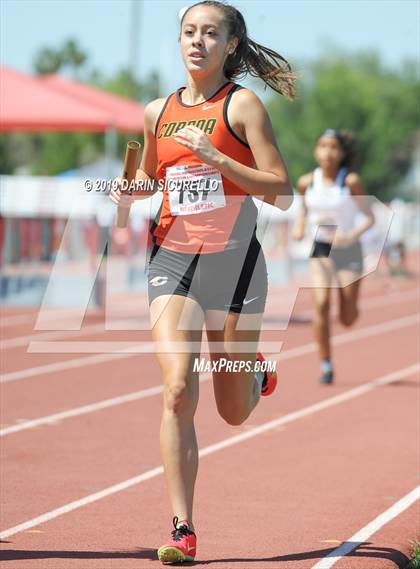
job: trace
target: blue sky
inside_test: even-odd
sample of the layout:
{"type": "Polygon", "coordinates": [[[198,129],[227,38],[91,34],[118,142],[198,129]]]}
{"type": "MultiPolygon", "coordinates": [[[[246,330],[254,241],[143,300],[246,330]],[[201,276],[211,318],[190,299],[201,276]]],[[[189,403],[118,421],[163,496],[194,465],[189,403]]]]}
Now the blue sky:
{"type": "MultiPolygon", "coordinates": [[[[98,69],[105,74],[113,74],[119,67],[129,65],[131,14],[135,14],[135,25],[137,30],[136,73],[139,78],[145,77],[154,67],[162,72],[165,92],[185,83],[177,43],[179,9],[190,4],[184,0],[138,0],[137,15],[132,7],[133,0],[0,0],[1,41],[0,48],[1,62],[22,71],[32,72],[34,54],[43,46],[58,47],[66,38],[74,38],[89,55],[89,66],[98,69]]],[[[416,0],[239,0],[231,2],[244,14],[250,36],[257,41],[279,52],[301,69],[305,61],[335,46],[352,51],[360,49],[377,49],[388,66],[397,67],[404,58],[420,58],[420,2],[416,0]]]]}

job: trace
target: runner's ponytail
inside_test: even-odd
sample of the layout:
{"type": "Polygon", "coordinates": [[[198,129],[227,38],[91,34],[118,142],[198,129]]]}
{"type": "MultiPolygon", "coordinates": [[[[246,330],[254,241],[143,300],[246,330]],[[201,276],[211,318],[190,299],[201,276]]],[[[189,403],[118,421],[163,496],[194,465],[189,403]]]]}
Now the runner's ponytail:
{"type": "Polygon", "coordinates": [[[235,36],[238,40],[238,44],[234,52],[227,57],[224,66],[224,74],[228,80],[240,79],[248,75],[260,78],[267,85],[275,91],[289,99],[296,98],[295,85],[298,76],[292,71],[289,63],[278,53],[252,40],[248,37],[246,25],[242,14],[233,6],[213,0],[204,0],[188,7],[182,15],[181,24],[186,15],[192,8],[200,5],[213,7],[219,9],[223,14],[226,25],[228,29],[229,39],[235,36]]]}

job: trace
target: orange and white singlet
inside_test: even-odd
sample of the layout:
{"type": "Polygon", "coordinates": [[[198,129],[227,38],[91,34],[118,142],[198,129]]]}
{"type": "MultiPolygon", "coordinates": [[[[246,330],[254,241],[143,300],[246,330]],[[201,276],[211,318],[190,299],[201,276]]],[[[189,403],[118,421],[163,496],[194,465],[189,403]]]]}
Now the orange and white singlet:
{"type": "Polygon", "coordinates": [[[254,167],[254,160],[250,147],[236,135],[228,123],[227,114],[228,105],[233,91],[243,88],[232,82],[227,82],[210,99],[195,105],[187,105],[182,102],[180,94],[183,88],[179,89],[168,97],[156,123],[157,163],[156,179],[163,190],[163,200],[159,218],[153,232],[155,242],[164,248],[185,253],[213,253],[243,246],[248,243],[255,229],[257,214],[257,209],[251,197],[238,186],[227,179],[215,168],[204,163],[190,150],[174,140],[175,133],[186,125],[195,125],[207,134],[211,142],[220,152],[249,167],[254,167]]]}

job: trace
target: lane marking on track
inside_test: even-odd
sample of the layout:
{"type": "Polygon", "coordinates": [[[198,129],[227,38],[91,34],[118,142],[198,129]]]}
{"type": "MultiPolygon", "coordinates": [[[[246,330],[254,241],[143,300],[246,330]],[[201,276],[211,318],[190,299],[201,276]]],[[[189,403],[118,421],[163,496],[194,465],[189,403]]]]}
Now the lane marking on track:
{"type": "MultiPolygon", "coordinates": [[[[51,424],[66,419],[97,411],[103,409],[126,403],[160,394],[163,390],[163,386],[161,385],[141,390],[120,396],[81,406],[58,413],[32,420],[26,421],[20,424],[7,427],[0,430],[0,437],[12,434],[21,431],[47,424],[51,424]]],[[[207,381],[211,376],[203,377],[200,381],[207,381]]]]}
{"type": "MultiPolygon", "coordinates": [[[[108,353],[143,353],[156,354],[156,343],[144,341],[140,343],[135,343],[127,341],[84,341],[80,342],[70,341],[56,341],[52,342],[46,341],[33,341],[29,344],[28,352],[33,353],[93,353],[104,351],[108,353]]],[[[350,332],[335,336],[336,340],[332,343],[340,344],[339,338],[351,333],[355,339],[368,337],[388,330],[406,326],[420,321],[420,313],[401,318],[396,320],[392,320],[350,332]],[[401,324],[393,324],[398,320],[401,324]]],[[[281,347],[284,342],[272,341],[261,339],[259,343],[259,351],[274,355],[279,359],[281,358],[281,347]]],[[[163,342],[158,349],[181,353],[195,344],[181,342],[163,342]]],[[[210,350],[206,339],[200,344],[196,344],[194,349],[201,350],[202,354],[208,354],[210,350]]],[[[303,353],[311,352],[317,349],[316,342],[305,344],[303,353]]],[[[224,343],[213,343],[213,349],[224,351],[224,343]]],[[[242,349],[248,352],[247,344],[242,342],[242,349]]],[[[304,347],[300,346],[298,350],[304,347]]]]}
{"type": "MultiPolygon", "coordinates": [[[[0,437],[12,434],[21,431],[73,417],[122,404],[158,394],[162,392],[162,385],[148,388],[120,396],[81,406],[58,413],[23,422],[18,425],[10,425],[0,430],[0,437]]],[[[332,343],[340,345],[353,340],[356,333],[357,335],[356,339],[370,335],[375,335],[383,331],[388,331],[401,327],[401,320],[406,322],[407,318],[415,319],[415,316],[392,321],[385,324],[393,324],[394,327],[384,329],[382,325],[378,325],[332,337],[332,343]],[[376,326],[382,326],[382,330],[378,330],[376,326]]],[[[278,359],[283,360],[292,359],[296,357],[310,353],[317,349],[315,343],[310,343],[305,345],[282,352],[278,359]]],[[[90,364],[106,362],[111,356],[107,356],[106,360],[95,360],[102,356],[90,356],[93,360],[90,364]]],[[[12,374],[5,374],[13,377],[6,379],[2,379],[2,382],[22,378],[11,375],[20,372],[12,372],[12,374]]],[[[200,377],[200,381],[207,381],[212,376],[204,374],[200,377]]],[[[78,360],[71,360],[78,368],[80,360],[85,361],[86,358],[81,358],[78,360]]],[[[49,364],[46,366],[41,366],[41,368],[48,368],[48,373],[55,370],[50,370],[49,366],[55,366],[58,364],[49,364]]],[[[125,357],[124,353],[113,357],[125,357]]]]}
{"type": "MultiPolygon", "coordinates": [[[[27,312],[20,314],[5,316],[1,319],[0,328],[4,329],[8,327],[19,325],[30,324],[35,325],[40,310],[35,307],[32,313],[28,314],[27,312]]],[[[79,309],[67,309],[57,310],[52,309],[49,313],[43,312],[43,320],[55,322],[71,317],[80,313],[79,309]]],[[[288,306],[296,297],[296,293],[288,289],[282,296],[280,300],[275,303],[276,306],[288,306]]],[[[132,308],[133,302],[139,303],[139,296],[137,295],[132,298],[124,301],[118,300],[116,310],[121,309],[132,308]]],[[[89,308],[87,315],[96,317],[97,316],[103,315],[103,309],[97,308],[89,308]]],[[[147,298],[143,297],[145,307],[147,307],[147,298]]],[[[143,315],[149,317],[148,309],[143,315]]],[[[297,285],[298,288],[302,288],[301,285],[297,285]]],[[[401,292],[396,292],[395,294],[401,294],[401,292]]],[[[115,305],[113,302],[113,309],[115,305]]]]}
{"type": "Polygon", "coordinates": [[[44,374],[52,373],[85,366],[98,364],[137,355],[134,353],[119,353],[117,354],[103,354],[86,356],[69,360],[64,362],[55,362],[53,363],[8,373],[0,375],[0,383],[4,383],[17,380],[24,379],[28,377],[38,376],[44,374]]]}
{"type": "Polygon", "coordinates": [[[384,512],[377,517],[340,546],[314,565],[313,564],[312,569],[329,569],[343,557],[350,553],[355,549],[365,542],[375,533],[385,525],[406,510],[420,498],[420,486],[418,486],[384,512]]]}
{"type": "MultiPolygon", "coordinates": [[[[32,313],[29,314],[25,312],[21,314],[5,316],[1,321],[1,329],[6,328],[11,326],[27,324],[31,324],[35,325],[40,309],[35,307],[32,313]]],[[[43,318],[45,320],[55,321],[65,319],[81,312],[77,309],[72,309],[51,309],[51,312],[44,311],[43,318]]],[[[88,317],[92,316],[94,317],[102,314],[103,310],[96,308],[89,308],[86,313],[88,317]]]]}
{"type": "MultiPolygon", "coordinates": [[[[38,315],[38,310],[35,306],[33,312],[29,314],[26,312],[20,314],[16,314],[3,317],[0,322],[0,328],[4,329],[11,326],[27,324],[34,324],[38,315]]],[[[46,320],[57,321],[62,319],[79,313],[79,310],[70,308],[61,310],[53,309],[48,313],[44,312],[43,318],[46,320]]],[[[378,295],[374,287],[372,295],[367,297],[367,302],[372,298],[378,298],[379,301],[385,297],[389,298],[393,303],[393,298],[397,296],[403,295],[408,292],[410,295],[410,289],[395,292],[391,292],[388,296],[386,292],[380,290],[378,295]]],[[[293,293],[291,293],[289,288],[286,299],[283,294],[281,302],[276,304],[288,306],[289,301],[297,296],[293,293]]],[[[96,317],[103,314],[103,310],[99,308],[89,308],[87,315],[96,317]]],[[[129,299],[128,301],[124,301],[122,304],[120,299],[119,304],[123,307],[127,305],[132,306],[133,299],[129,299]]],[[[297,283],[298,288],[303,288],[302,283],[297,283]]]]}
{"type": "MultiPolygon", "coordinates": [[[[187,351],[192,350],[196,352],[201,351],[201,355],[209,353],[209,345],[207,339],[201,342],[173,341],[163,341],[158,344],[154,341],[139,341],[135,343],[132,341],[119,341],[115,340],[109,341],[83,341],[79,342],[73,341],[56,341],[52,342],[46,341],[34,341],[30,343],[28,352],[48,354],[101,353],[117,354],[136,353],[155,355],[157,351],[169,352],[173,354],[178,353],[182,354],[187,351]]],[[[260,340],[259,345],[260,352],[279,355],[283,342],[279,341],[260,340]]],[[[255,350],[254,343],[242,341],[237,351],[247,352],[255,350]]],[[[213,342],[212,347],[217,352],[225,352],[225,343],[221,341],[219,342],[213,342]]]]}
{"type": "MultiPolygon", "coordinates": [[[[117,330],[137,330],[140,325],[146,325],[141,330],[148,330],[148,326],[150,321],[148,316],[140,319],[128,319],[112,320],[108,323],[116,328],[107,330],[104,328],[105,323],[101,323],[88,325],[78,330],[69,330],[42,332],[6,339],[1,342],[0,349],[2,350],[12,349],[28,345],[32,341],[38,341],[55,340],[85,336],[92,334],[109,334],[117,330]]],[[[361,302],[361,309],[366,310],[374,309],[379,306],[386,306],[419,298],[419,292],[416,290],[387,296],[382,295],[369,298],[361,302]]],[[[313,310],[307,310],[298,315],[305,318],[312,316],[313,310]]],[[[338,310],[336,305],[332,311],[332,315],[338,315],[338,310]]]]}
{"type": "MultiPolygon", "coordinates": [[[[21,314],[6,316],[1,320],[1,328],[5,328],[9,326],[20,325],[29,323],[35,325],[37,319],[40,311],[38,307],[28,307],[34,310],[30,313],[25,312],[21,314]]],[[[47,309],[43,309],[42,320],[54,322],[69,318],[80,315],[80,308],[47,309]]],[[[127,298],[122,299],[120,298],[116,301],[113,302],[113,308],[122,309],[132,308],[133,302],[134,301],[138,302],[139,295],[132,295],[131,298],[128,294],[127,298]]],[[[85,316],[92,317],[102,316],[104,312],[104,309],[99,307],[89,307],[85,312],[85,316]]],[[[145,302],[145,306],[147,306],[147,302],[145,302]]],[[[146,312],[145,316],[149,314],[146,312]]]]}
{"type": "MultiPolygon", "coordinates": [[[[350,341],[362,339],[368,337],[377,335],[381,333],[392,331],[416,324],[420,321],[420,314],[415,314],[409,316],[375,325],[362,328],[350,332],[332,336],[331,341],[332,345],[341,345],[350,341]]],[[[313,352],[314,352],[318,349],[316,343],[312,342],[295,348],[292,348],[279,355],[278,360],[287,359],[313,352]]]]}
{"type": "MultiPolygon", "coordinates": [[[[415,290],[391,294],[389,296],[383,295],[376,295],[360,301],[359,304],[361,311],[371,310],[381,306],[387,306],[413,300],[420,302],[420,294],[418,290],[415,290]]],[[[339,306],[335,303],[330,311],[330,315],[334,317],[339,316],[339,306]]],[[[306,318],[313,316],[313,310],[308,310],[299,314],[299,316],[306,318]]]]}
{"type": "Polygon", "coordinates": [[[104,323],[92,324],[84,327],[79,330],[70,330],[47,332],[41,332],[34,334],[10,338],[2,341],[1,346],[2,351],[19,347],[26,346],[33,340],[53,340],[67,337],[71,338],[98,334],[109,334],[121,330],[126,331],[131,330],[138,331],[140,323],[145,327],[139,329],[147,331],[150,320],[148,317],[143,319],[133,319],[113,320],[108,323],[116,328],[104,329],[104,323]]]}
{"type": "MultiPolygon", "coordinates": [[[[250,439],[281,425],[287,424],[357,397],[390,383],[396,382],[416,373],[420,370],[420,364],[415,364],[402,369],[380,377],[366,384],[337,395],[265,423],[234,436],[228,438],[199,450],[199,456],[203,457],[250,439]]],[[[163,474],[163,467],[160,466],[149,470],[139,475],[116,484],[72,502],[3,531],[0,534],[1,540],[46,522],[87,505],[163,474]]]]}
{"type": "MultiPolygon", "coordinates": [[[[44,374],[57,372],[84,366],[107,362],[114,359],[119,359],[136,355],[136,352],[121,352],[116,354],[103,354],[86,356],[62,362],[56,362],[22,370],[7,373],[0,376],[0,383],[4,383],[19,380],[44,374]]],[[[417,323],[419,319],[419,315],[413,315],[396,319],[377,325],[370,326],[341,334],[333,336],[331,340],[334,345],[339,345],[358,339],[397,329],[417,323]]],[[[317,347],[315,341],[301,346],[290,349],[280,353],[277,359],[280,360],[293,358],[297,356],[316,351],[317,347]]],[[[136,346],[137,352],[141,351],[141,347],[136,346]]]]}

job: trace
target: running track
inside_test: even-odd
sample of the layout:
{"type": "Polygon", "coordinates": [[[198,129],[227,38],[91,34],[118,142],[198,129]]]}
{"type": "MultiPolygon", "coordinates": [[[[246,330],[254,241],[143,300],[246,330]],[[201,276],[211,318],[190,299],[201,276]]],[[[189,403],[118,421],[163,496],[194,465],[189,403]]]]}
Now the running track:
{"type": "MultiPolygon", "coordinates": [[[[420,538],[418,477],[419,455],[418,274],[408,280],[390,280],[379,274],[364,278],[360,320],[349,330],[334,321],[333,330],[338,377],[335,386],[319,386],[317,356],[313,342],[308,291],[300,291],[293,315],[295,319],[285,332],[266,332],[267,339],[284,341],[278,364],[281,385],[275,396],[262,400],[253,414],[242,427],[230,427],[217,416],[209,378],[203,374],[196,423],[202,457],[196,490],[195,519],[199,539],[197,562],[189,565],[238,569],[289,568],[385,569],[406,566],[412,540],[420,538]]],[[[36,310],[17,308],[3,311],[2,332],[2,533],[2,560],[9,569],[126,568],[144,569],[160,566],[154,550],[169,536],[171,514],[160,463],[158,437],[161,402],[160,375],[153,354],[28,353],[29,342],[63,340],[87,341],[126,340],[124,333],[105,331],[100,315],[93,312],[85,318],[81,334],[35,332],[36,310]]],[[[285,312],[281,297],[270,309],[268,316],[274,323],[285,312]]],[[[414,271],[419,259],[412,258],[414,271]]]]}

